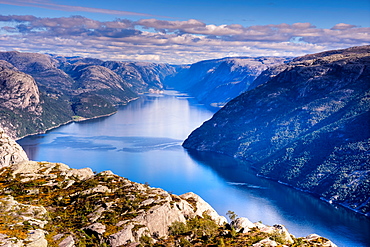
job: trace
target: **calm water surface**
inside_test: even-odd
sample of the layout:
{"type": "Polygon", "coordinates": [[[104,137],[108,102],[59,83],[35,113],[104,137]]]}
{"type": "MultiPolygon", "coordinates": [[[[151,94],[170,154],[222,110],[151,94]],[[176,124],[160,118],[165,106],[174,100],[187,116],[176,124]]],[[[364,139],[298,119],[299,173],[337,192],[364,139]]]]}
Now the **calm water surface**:
{"type": "Polygon", "coordinates": [[[272,181],[256,177],[247,164],[221,155],[205,153],[189,152],[181,147],[183,140],[197,127],[212,116],[213,112],[196,103],[190,98],[173,91],[168,91],[163,95],[147,95],[121,108],[114,116],[65,125],[42,135],[31,136],[18,141],[32,160],[64,163],[74,168],[90,167],[96,172],[110,170],[135,182],[148,183],[153,187],[159,187],[176,194],[180,194],[193,191],[209,202],[222,216],[230,209],[240,216],[247,217],[254,222],[261,220],[264,224],[272,225],[277,223],[285,225],[291,233],[298,237],[316,233],[330,239],[339,246],[352,247],[370,246],[370,220],[341,207],[337,208],[310,195],[272,181]]]}

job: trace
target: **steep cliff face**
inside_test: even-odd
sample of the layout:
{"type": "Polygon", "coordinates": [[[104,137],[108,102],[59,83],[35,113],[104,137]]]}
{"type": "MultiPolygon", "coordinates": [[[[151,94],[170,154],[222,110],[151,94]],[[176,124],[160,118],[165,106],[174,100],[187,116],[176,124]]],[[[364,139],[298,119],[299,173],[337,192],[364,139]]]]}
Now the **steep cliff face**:
{"type": "Polygon", "coordinates": [[[210,120],[194,131],[184,143],[185,148],[222,153],[253,162],[259,174],[316,194],[331,202],[338,203],[365,214],[370,214],[369,190],[370,186],[370,158],[369,154],[370,120],[370,45],[342,50],[327,52],[301,57],[286,65],[267,71],[259,81],[267,81],[231,101],[210,120]]]}
{"type": "Polygon", "coordinates": [[[40,114],[42,110],[40,104],[39,90],[34,79],[30,76],[17,70],[15,67],[5,61],[1,60],[0,61],[0,106],[12,110],[19,109],[17,108],[23,109],[40,114]]]}
{"type": "Polygon", "coordinates": [[[9,166],[18,163],[25,161],[28,161],[28,158],[26,154],[20,145],[18,144],[6,134],[4,132],[0,127],[0,168],[9,166]]]}
{"type": "Polygon", "coordinates": [[[65,97],[59,93],[51,94],[40,92],[39,88],[33,77],[18,70],[17,68],[5,61],[0,61],[0,125],[5,131],[9,135],[13,138],[18,138],[30,134],[42,132],[48,129],[70,121],[73,113],[65,97]]]}
{"type": "Polygon", "coordinates": [[[286,62],[290,58],[268,57],[258,57],[254,58],[248,57],[242,57],[238,58],[226,58],[214,60],[203,61],[193,64],[188,67],[180,67],[178,74],[175,75],[166,79],[165,83],[168,87],[172,87],[176,89],[189,92],[190,95],[195,96],[197,100],[205,104],[217,107],[221,107],[229,101],[248,89],[253,80],[264,70],[270,66],[286,62]]]}

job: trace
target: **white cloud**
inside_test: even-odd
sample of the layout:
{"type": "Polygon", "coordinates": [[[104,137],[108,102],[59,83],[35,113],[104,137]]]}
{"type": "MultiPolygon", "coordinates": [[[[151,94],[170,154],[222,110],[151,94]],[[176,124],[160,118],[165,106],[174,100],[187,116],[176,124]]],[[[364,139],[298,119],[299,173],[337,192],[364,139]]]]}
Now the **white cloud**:
{"type": "Polygon", "coordinates": [[[348,24],[340,23],[329,29],[320,29],[309,23],[303,23],[255,26],[246,27],[238,24],[230,25],[208,25],[197,20],[179,21],[168,21],[153,19],[143,19],[135,22],[127,19],[118,19],[107,22],[102,22],[78,16],[55,18],[40,18],[33,16],[0,16],[0,38],[3,50],[15,50],[31,52],[57,53],[63,55],[76,55],[100,58],[106,60],[132,60],[177,63],[189,63],[207,59],[218,58],[232,55],[245,56],[278,55],[283,56],[295,56],[327,50],[359,45],[370,44],[370,28],[361,28],[348,24]]]}

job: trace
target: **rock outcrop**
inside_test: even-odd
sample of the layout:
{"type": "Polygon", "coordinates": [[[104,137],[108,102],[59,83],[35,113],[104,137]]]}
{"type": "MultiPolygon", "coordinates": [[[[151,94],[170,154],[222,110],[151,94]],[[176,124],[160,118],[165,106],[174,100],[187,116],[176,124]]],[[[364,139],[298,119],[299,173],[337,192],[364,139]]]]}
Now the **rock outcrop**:
{"type": "Polygon", "coordinates": [[[247,90],[255,78],[268,67],[286,62],[290,60],[290,58],[273,57],[237,57],[233,58],[227,58],[203,61],[187,66],[178,67],[178,73],[165,79],[165,84],[167,87],[174,88],[181,91],[185,91],[196,98],[200,102],[215,107],[222,107],[229,101],[247,90]]]}
{"type": "MultiPolygon", "coordinates": [[[[149,236],[157,239],[168,236],[168,228],[174,221],[185,222],[188,218],[199,217],[208,212],[221,225],[226,224],[226,219],[220,216],[205,202],[199,196],[189,193],[183,196],[172,195],[163,190],[132,182],[107,171],[95,175],[89,168],[81,169],[72,169],[63,164],[43,162],[25,161],[10,165],[0,171],[2,181],[0,189],[0,200],[3,217],[14,217],[17,234],[10,234],[8,239],[3,236],[3,241],[8,242],[19,236],[26,236],[31,233],[27,230],[27,225],[33,225],[36,231],[59,234],[58,240],[53,241],[62,244],[70,236],[74,242],[82,242],[85,235],[97,236],[100,241],[104,241],[113,246],[121,246],[133,242],[139,242],[142,236],[149,236]],[[84,233],[80,233],[80,229],[84,229],[84,233]]],[[[31,241],[21,237],[20,241],[31,241]]]]}
{"type": "Polygon", "coordinates": [[[257,80],[262,84],[232,100],[209,120],[191,134],[184,143],[184,147],[201,151],[211,151],[221,153],[252,162],[259,175],[274,179],[302,190],[313,193],[332,203],[337,203],[364,214],[370,214],[369,190],[370,186],[370,121],[370,83],[370,45],[309,55],[298,58],[289,63],[267,71],[257,80]]]}
{"type": "Polygon", "coordinates": [[[289,233],[285,226],[277,224],[273,226],[267,226],[259,222],[253,223],[243,216],[231,222],[230,225],[237,231],[243,233],[254,232],[257,228],[261,233],[266,233],[270,236],[252,245],[254,247],[277,246],[282,243],[287,245],[285,246],[289,246],[295,243],[300,242],[301,245],[297,246],[304,246],[317,243],[322,246],[333,247],[337,246],[331,241],[320,236],[316,234],[311,234],[307,236],[296,239],[294,236],[289,233]]]}
{"type": "Polygon", "coordinates": [[[4,132],[0,127],[0,168],[5,167],[24,161],[28,161],[28,158],[26,154],[20,145],[18,144],[6,134],[4,132]]]}
{"type": "Polygon", "coordinates": [[[28,247],[57,246],[63,247],[79,245],[122,246],[152,245],[157,246],[180,246],[187,241],[191,246],[206,240],[207,243],[217,243],[221,238],[230,246],[252,246],[246,243],[253,243],[253,246],[276,246],[280,244],[306,243],[304,246],[335,246],[331,241],[316,235],[304,238],[294,238],[283,225],[266,226],[261,223],[251,223],[247,218],[238,218],[229,225],[224,217],[219,215],[212,207],[196,194],[188,193],[178,196],[159,189],[136,183],[107,171],[96,174],[89,168],[79,169],[71,169],[66,165],[59,163],[24,161],[0,168],[0,222],[0,246],[24,246],[28,247]]]}
{"type": "Polygon", "coordinates": [[[40,104],[39,90],[34,79],[30,76],[26,74],[19,71],[10,64],[4,61],[0,61],[0,100],[0,106],[13,110],[18,108],[22,109],[26,109],[29,111],[35,112],[36,114],[40,114],[41,109],[40,104]]]}

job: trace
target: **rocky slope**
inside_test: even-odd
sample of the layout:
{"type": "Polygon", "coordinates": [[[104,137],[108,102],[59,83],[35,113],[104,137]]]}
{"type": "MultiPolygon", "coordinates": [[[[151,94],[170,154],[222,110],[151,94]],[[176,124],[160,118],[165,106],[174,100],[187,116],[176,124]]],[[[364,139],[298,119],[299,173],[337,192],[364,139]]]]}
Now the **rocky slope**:
{"type": "Polygon", "coordinates": [[[186,91],[191,95],[197,98],[199,102],[216,107],[221,107],[229,101],[248,89],[250,85],[258,75],[268,67],[289,61],[289,58],[271,57],[237,57],[233,58],[227,58],[203,61],[187,66],[178,67],[178,73],[165,79],[165,86],[182,91],[186,91]]]}
{"type": "Polygon", "coordinates": [[[6,134],[4,132],[0,127],[0,168],[5,167],[25,161],[28,161],[28,158],[25,152],[19,144],[18,144],[6,134]]]}
{"type": "Polygon", "coordinates": [[[337,203],[364,214],[370,215],[370,141],[370,97],[370,45],[309,55],[294,59],[291,63],[267,70],[257,81],[262,84],[234,99],[189,136],[183,144],[185,148],[217,152],[251,161],[259,175],[271,178],[305,191],[316,194],[332,203],[337,203]]]}
{"type": "Polygon", "coordinates": [[[44,54],[12,52],[0,52],[0,65],[2,71],[0,77],[2,92],[0,92],[0,124],[13,138],[19,138],[31,134],[43,132],[51,128],[73,121],[110,115],[116,112],[116,106],[125,104],[137,98],[143,93],[160,93],[166,87],[174,87],[179,90],[185,90],[196,97],[200,102],[217,107],[222,106],[228,101],[247,89],[255,77],[265,69],[273,64],[286,62],[286,58],[265,57],[255,58],[227,58],[200,62],[189,66],[172,66],[165,64],[106,61],[90,58],[56,56],[44,54]]]}
{"type": "Polygon", "coordinates": [[[215,212],[213,208],[193,192],[178,196],[157,188],[153,188],[146,185],[135,183],[107,171],[95,174],[88,168],[76,170],[60,163],[25,161],[0,168],[0,222],[0,246],[25,246],[30,247],[59,246],[193,246],[219,244],[223,243],[229,246],[292,246],[336,246],[330,241],[317,235],[310,235],[304,238],[294,238],[283,225],[267,226],[261,223],[253,223],[245,218],[234,218],[231,225],[226,224],[226,219],[215,212]]]}
{"type": "Polygon", "coordinates": [[[83,64],[74,67],[72,71],[69,71],[69,73],[74,80],[74,90],[75,94],[79,95],[84,94],[95,95],[99,96],[109,102],[113,105],[125,104],[135,98],[137,98],[137,94],[132,91],[128,87],[121,77],[112,71],[102,66],[94,65],[87,65],[83,64]]]}

